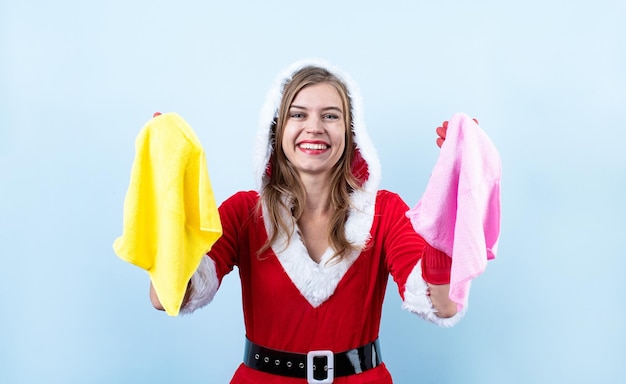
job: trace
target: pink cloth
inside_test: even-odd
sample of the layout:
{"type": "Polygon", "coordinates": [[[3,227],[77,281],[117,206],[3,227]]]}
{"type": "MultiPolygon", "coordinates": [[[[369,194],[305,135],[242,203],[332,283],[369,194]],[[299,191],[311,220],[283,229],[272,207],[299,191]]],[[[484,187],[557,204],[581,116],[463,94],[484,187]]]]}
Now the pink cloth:
{"type": "Polygon", "coordinates": [[[501,168],[500,157],[494,145],[478,124],[465,114],[457,113],[449,121],[446,137],[424,194],[415,207],[406,213],[415,229],[428,243],[452,257],[449,298],[455,302],[460,310],[467,306],[471,281],[483,272],[487,265],[487,261],[495,258],[500,230],[500,188],[501,168]]]}

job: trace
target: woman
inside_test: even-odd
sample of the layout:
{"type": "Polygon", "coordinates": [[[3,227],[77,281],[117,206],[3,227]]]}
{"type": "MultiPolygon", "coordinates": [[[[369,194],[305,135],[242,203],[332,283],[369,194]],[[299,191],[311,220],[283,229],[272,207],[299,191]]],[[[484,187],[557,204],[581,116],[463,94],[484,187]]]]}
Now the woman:
{"type": "MultiPolygon", "coordinates": [[[[405,214],[409,208],[397,194],[378,189],[381,174],[378,159],[364,126],[358,90],[349,77],[326,63],[315,61],[295,63],[279,78],[262,111],[256,153],[257,191],[237,192],[218,208],[224,234],[214,245],[191,280],[182,312],[190,313],[211,301],[223,277],[237,265],[240,273],[247,342],[244,360],[233,377],[231,383],[392,383],[391,377],[382,361],[377,340],[387,279],[390,274],[397,284],[404,308],[442,326],[452,326],[462,315],[448,298],[450,258],[427,244],[413,229],[405,214]]],[[[152,288],[151,301],[156,308],[163,309],[152,288]]]]}

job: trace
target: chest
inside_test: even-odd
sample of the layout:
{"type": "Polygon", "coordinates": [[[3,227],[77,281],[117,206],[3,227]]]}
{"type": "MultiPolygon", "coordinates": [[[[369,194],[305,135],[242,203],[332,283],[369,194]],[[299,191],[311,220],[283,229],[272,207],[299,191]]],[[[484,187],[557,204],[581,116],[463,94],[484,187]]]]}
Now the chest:
{"type": "MultiPolygon", "coordinates": [[[[375,274],[365,274],[370,277],[385,273],[387,268],[380,268],[380,262],[384,254],[381,247],[386,236],[375,236],[379,232],[380,216],[375,214],[375,205],[373,200],[368,200],[369,204],[355,204],[355,208],[350,211],[344,229],[348,241],[355,246],[354,250],[339,260],[331,260],[334,253],[330,246],[328,233],[329,221],[300,219],[296,223],[288,211],[282,219],[287,224],[293,223],[292,232],[279,231],[271,247],[259,258],[240,255],[240,271],[252,281],[267,286],[269,278],[273,273],[265,269],[271,267],[281,278],[272,280],[276,283],[286,282],[287,287],[272,286],[271,291],[285,293],[294,288],[299,298],[304,298],[312,308],[316,308],[333,296],[341,281],[355,283],[361,288],[372,284],[355,278],[343,279],[357,259],[361,260],[370,268],[377,270],[375,274]],[[363,257],[362,251],[366,254],[373,254],[374,258],[363,257]],[[258,260],[265,260],[269,263],[262,263],[258,260]]],[[[273,231],[268,221],[263,220],[265,229],[258,226],[249,227],[250,233],[260,231],[264,235],[256,238],[263,243],[273,231]]],[[[264,218],[269,216],[266,205],[262,205],[264,218]]],[[[279,297],[275,293],[267,292],[268,297],[279,297]]],[[[257,287],[250,291],[257,293],[261,290],[257,287]]],[[[251,244],[251,249],[257,249],[255,245],[251,244]]]]}
{"type": "Polygon", "coordinates": [[[314,262],[319,263],[324,255],[329,249],[330,245],[329,236],[329,232],[330,220],[326,219],[319,219],[317,220],[302,220],[298,221],[297,235],[305,247],[309,256],[314,262]]]}

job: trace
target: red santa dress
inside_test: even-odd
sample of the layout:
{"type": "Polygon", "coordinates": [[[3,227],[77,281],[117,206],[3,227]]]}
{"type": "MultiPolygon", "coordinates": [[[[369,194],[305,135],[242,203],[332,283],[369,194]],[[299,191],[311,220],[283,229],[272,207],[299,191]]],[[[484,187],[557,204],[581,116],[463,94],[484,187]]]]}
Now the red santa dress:
{"type": "MultiPolygon", "coordinates": [[[[332,259],[333,251],[329,248],[319,263],[313,262],[298,234],[297,224],[289,212],[283,212],[283,220],[291,225],[291,234],[280,234],[276,242],[262,254],[257,253],[267,241],[271,229],[265,220],[267,207],[259,203],[259,191],[239,192],[227,199],[219,208],[223,234],[205,258],[192,278],[191,300],[180,312],[191,312],[211,302],[223,277],[237,267],[240,275],[246,335],[250,341],[268,348],[302,354],[315,350],[347,351],[377,340],[384,297],[389,275],[396,281],[404,308],[442,326],[451,326],[458,321],[462,313],[447,319],[437,317],[428,297],[426,281],[437,284],[448,283],[451,258],[431,247],[414,230],[406,214],[410,207],[396,194],[379,189],[380,167],[376,153],[364,127],[361,114],[361,103],[355,83],[345,74],[326,63],[318,61],[303,61],[293,65],[279,77],[262,112],[255,156],[259,190],[267,181],[267,165],[272,152],[270,127],[276,116],[284,84],[295,71],[307,65],[322,66],[337,75],[349,87],[352,110],[354,136],[361,164],[357,171],[364,185],[351,193],[351,207],[345,227],[346,237],[359,248],[339,261],[332,259]]],[[[241,364],[231,380],[233,384],[272,383],[306,383],[306,379],[293,378],[262,372],[241,364]]],[[[335,378],[334,383],[392,383],[391,377],[384,364],[357,374],[335,378]]]]}

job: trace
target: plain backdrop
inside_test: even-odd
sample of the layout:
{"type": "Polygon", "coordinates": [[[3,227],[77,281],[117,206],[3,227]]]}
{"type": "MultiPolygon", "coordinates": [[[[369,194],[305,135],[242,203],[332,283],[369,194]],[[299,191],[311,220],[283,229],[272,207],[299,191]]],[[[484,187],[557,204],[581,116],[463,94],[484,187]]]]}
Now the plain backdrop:
{"type": "Polygon", "coordinates": [[[502,158],[502,230],[498,256],[473,284],[467,316],[453,329],[440,329],[401,309],[397,287],[390,282],[380,331],[383,356],[397,383],[624,383],[626,188],[626,1],[504,1],[156,1],[0,0],[0,384],[53,383],[226,383],[242,359],[244,335],[237,273],[227,276],[213,303],[190,316],[172,317],[151,309],[146,272],[119,259],[112,251],[112,241],[121,234],[123,201],[128,184],[136,136],[155,111],[180,113],[195,130],[204,147],[217,203],[238,190],[254,189],[251,157],[259,109],[276,74],[298,58],[322,57],[350,73],[359,84],[364,98],[366,123],[380,155],[383,169],[382,187],[399,193],[411,207],[419,200],[438,155],[434,129],[457,111],[476,116],[499,150],[502,158]]]}

